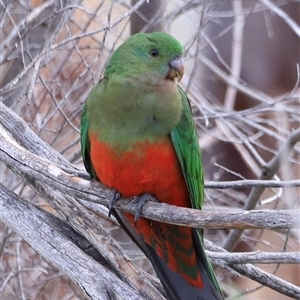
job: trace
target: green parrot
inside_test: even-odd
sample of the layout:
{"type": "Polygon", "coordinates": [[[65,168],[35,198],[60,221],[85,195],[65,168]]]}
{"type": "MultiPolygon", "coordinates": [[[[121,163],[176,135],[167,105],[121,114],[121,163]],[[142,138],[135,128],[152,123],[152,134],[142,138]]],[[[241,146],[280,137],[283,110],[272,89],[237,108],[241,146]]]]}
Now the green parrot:
{"type": "Polygon", "coordinates": [[[172,205],[201,209],[204,196],[203,171],[197,135],[188,98],[178,84],[184,74],[183,46],[169,34],[161,32],[135,34],[127,40],[113,53],[106,68],[104,77],[93,88],[84,107],[81,122],[81,144],[83,160],[87,170],[92,177],[115,191],[111,204],[112,213],[116,216],[122,226],[148,257],[161,281],[170,300],[217,300],[224,299],[213,270],[203,248],[203,230],[148,220],[139,215],[145,200],[151,197],[172,205]],[[135,216],[128,213],[123,213],[113,208],[113,204],[119,194],[127,198],[134,197],[140,204],[135,216]]]}

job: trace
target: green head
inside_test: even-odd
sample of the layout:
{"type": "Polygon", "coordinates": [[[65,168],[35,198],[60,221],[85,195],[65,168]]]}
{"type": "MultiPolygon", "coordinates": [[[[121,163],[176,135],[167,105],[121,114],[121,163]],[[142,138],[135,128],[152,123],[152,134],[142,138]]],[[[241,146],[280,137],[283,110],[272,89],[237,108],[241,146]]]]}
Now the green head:
{"type": "Polygon", "coordinates": [[[146,72],[149,77],[154,77],[160,80],[164,78],[173,80],[176,78],[179,80],[183,77],[184,67],[182,59],[183,48],[179,41],[167,33],[159,32],[155,32],[153,33],[141,33],[133,35],[118,48],[112,56],[107,67],[106,72],[108,76],[112,73],[118,73],[123,75],[125,74],[130,77],[135,77],[139,78],[141,72],[145,73],[146,72]]]}
{"type": "Polygon", "coordinates": [[[106,69],[104,78],[94,88],[90,94],[87,102],[86,115],[90,123],[90,130],[97,132],[99,139],[109,143],[114,144],[123,149],[128,148],[135,141],[142,140],[153,141],[159,138],[165,138],[180,121],[182,113],[182,101],[177,82],[182,78],[184,69],[183,61],[181,57],[183,53],[183,46],[174,38],[168,34],[160,32],[134,35],[124,42],[113,54],[106,69]]]}

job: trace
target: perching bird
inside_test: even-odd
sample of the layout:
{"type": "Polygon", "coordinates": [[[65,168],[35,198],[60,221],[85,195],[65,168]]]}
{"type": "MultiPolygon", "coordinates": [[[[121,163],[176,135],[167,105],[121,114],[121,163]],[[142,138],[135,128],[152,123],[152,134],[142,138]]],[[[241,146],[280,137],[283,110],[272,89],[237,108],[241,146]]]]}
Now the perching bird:
{"type": "MultiPolygon", "coordinates": [[[[160,32],[133,35],[114,52],[106,68],[104,77],[94,87],[89,95],[83,111],[81,123],[81,143],[83,159],[86,168],[92,177],[127,198],[137,196],[141,208],[145,200],[150,195],[162,202],[179,206],[201,209],[203,201],[203,170],[197,136],[189,102],[186,95],[178,84],[183,75],[184,70],[182,45],[174,38],[168,34],[160,32]]],[[[113,212],[127,232],[139,246],[150,260],[163,285],[170,300],[216,300],[224,299],[212,268],[204,252],[202,230],[152,221],[139,216],[139,210],[135,217],[128,213],[122,213],[112,208],[113,212]]]]}

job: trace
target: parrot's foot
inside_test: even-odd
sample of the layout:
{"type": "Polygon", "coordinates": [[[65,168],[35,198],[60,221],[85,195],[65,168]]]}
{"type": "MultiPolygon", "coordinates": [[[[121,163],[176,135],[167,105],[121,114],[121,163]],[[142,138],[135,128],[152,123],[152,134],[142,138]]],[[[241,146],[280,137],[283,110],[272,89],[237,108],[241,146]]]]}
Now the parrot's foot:
{"type": "Polygon", "coordinates": [[[157,202],[159,201],[153,196],[149,194],[144,194],[142,195],[133,197],[133,198],[137,203],[136,210],[135,208],[134,220],[135,222],[139,220],[143,207],[148,200],[151,200],[157,202]]]}
{"type": "Polygon", "coordinates": [[[120,193],[119,193],[115,190],[113,190],[113,192],[111,196],[109,201],[109,205],[108,207],[109,211],[108,215],[110,218],[112,210],[116,202],[120,197],[121,196],[120,193]]]}

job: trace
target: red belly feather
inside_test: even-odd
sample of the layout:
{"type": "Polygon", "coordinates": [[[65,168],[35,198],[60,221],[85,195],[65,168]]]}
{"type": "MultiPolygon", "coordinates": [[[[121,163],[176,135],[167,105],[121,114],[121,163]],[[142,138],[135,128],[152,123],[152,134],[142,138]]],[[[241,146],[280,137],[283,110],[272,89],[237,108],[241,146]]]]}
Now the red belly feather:
{"type": "MultiPolygon", "coordinates": [[[[137,142],[131,150],[124,152],[120,155],[110,146],[98,140],[96,134],[90,134],[91,152],[90,152],[92,163],[98,178],[103,184],[120,192],[124,197],[128,198],[147,193],[154,195],[159,200],[166,203],[184,207],[190,207],[189,193],[174,149],[169,138],[156,143],[144,142],[137,142]]],[[[131,223],[148,244],[154,247],[159,256],[164,259],[172,270],[179,273],[191,284],[199,288],[204,287],[197,266],[196,254],[193,245],[191,228],[183,227],[154,222],[141,218],[135,223],[132,215],[125,213],[131,223]],[[185,265],[184,269],[181,265],[185,265]]]]}

